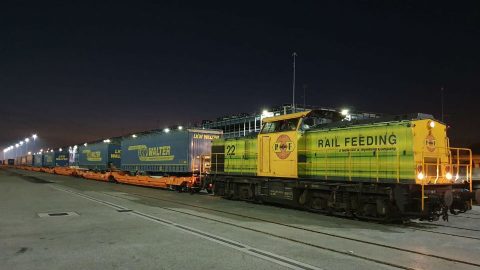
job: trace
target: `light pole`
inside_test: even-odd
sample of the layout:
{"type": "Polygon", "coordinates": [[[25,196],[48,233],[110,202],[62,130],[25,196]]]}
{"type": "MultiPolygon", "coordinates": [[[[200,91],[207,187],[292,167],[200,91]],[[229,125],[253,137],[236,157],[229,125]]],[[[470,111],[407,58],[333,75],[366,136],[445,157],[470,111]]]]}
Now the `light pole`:
{"type": "Polygon", "coordinates": [[[28,155],[28,142],[31,140],[29,138],[25,138],[25,147],[26,147],[25,151],[26,149],[25,154],[28,155]]]}
{"type": "Polygon", "coordinates": [[[22,147],[24,143],[25,142],[21,141],[19,143],[20,147],[19,151],[20,149],[20,156],[24,155],[23,154],[22,149],[22,147]]]}
{"type": "Polygon", "coordinates": [[[33,152],[35,152],[35,142],[38,136],[36,135],[38,134],[34,134],[32,135],[33,141],[33,150],[34,148],[33,152]]]}
{"type": "Polygon", "coordinates": [[[15,143],[15,160],[17,158],[18,154],[17,150],[19,146],[18,142],[16,145],[15,143]]]}
{"type": "Polygon", "coordinates": [[[292,112],[295,113],[295,87],[296,67],[296,56],[297,56],[296,52],[293,52],[292,57],[293,55],[293,74],[292,93],[293,91],[292,98],[292,112]]]}

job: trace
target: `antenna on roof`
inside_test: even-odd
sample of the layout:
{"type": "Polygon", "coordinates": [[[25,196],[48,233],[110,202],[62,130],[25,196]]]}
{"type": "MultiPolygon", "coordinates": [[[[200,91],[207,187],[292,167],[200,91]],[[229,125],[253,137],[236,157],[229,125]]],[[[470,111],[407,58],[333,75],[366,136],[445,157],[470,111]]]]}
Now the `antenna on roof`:
{"type": "Polygon", "coordinates": [[[292,55],[293,57],[293,80],[292,87],[293,85],[292,94],[292,113],[295,113],[295,85],[296,67],[295,65],[297,53],[295,52],[294,51],[292,55]]]}

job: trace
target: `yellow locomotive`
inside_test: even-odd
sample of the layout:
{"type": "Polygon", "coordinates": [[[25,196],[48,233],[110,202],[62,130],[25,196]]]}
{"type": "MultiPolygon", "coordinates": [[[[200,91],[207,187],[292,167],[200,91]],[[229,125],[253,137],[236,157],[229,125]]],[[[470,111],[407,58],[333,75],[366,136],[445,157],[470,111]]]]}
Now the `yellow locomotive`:
{"type": "Polygon", "coordinates": [[[215,140],[212,145],[212,161],[209,179],[214,185],[214,193],[227,198],[285,204],[314,211],[379,220],[393,220],[415,218],[432,220],[447,219],[449,212],[455,214],[471,209],[471,201],[476,195],[472,191],[472,169],[471,150],[450,147],[445,125],[426,114],[408,115],[356,122],[341,121],[341,115],[331,111],[308,111],[277,116],[264,119],[261,131],[258,136],[215,140]]]}

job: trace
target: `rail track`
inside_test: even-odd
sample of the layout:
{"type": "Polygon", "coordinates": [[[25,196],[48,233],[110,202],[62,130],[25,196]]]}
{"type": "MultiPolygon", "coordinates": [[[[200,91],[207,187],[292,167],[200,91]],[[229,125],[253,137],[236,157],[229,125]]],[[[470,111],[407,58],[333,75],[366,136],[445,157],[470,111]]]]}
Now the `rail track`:
{"type": "MultiPolygon", "coordinates": [[[[470,262],[462,260],[451,258],[441,256],[424,252],[416,251],[384,244],[377,243],[373,242],[335,234],[301,227],[256,217],[230,212],[187,203],[179,202],[167,199],[162,199],[151,196],[129,192],[128,194],[149,199],[168,202],[176,204],[225,214],[263,222],[277,225],[307,232],[328,236],[350,241],[403,252],[418,255],[424,256],[447,261],[457,263],[478,267],[480,267],[479,263],[470,262]]],[[[412,269],[412,268],[399,265],[393,265],[388,262],[383,262],[376,259],[360,256],[355,254],[313,244],[259,230],[225,221],[199,215],[167,207],[160,207],[163,209],[182,214],[220,223],[255,232],[310,246],[339,253],[364,259],[374,262],[392,266],[403,269],[412,269]]],[[[480,238],[437,232],[423,229],[418,229],[431,233],[436,233],[444,235],[476,240],[480,240],[480,238]]],[[[101,193],[105,195],[122,199],[126,199],[121,196],[105,193],[101,193]]]]}
{"type": "MultiPolygon", "coordinates": [[[[183,202],[146,195],[128,191],[128,194],[144,198],[159,201],[163,201],[171,203],[209,211],[216,212],[252,220],[259,221],[302,231],[336,238],[368,245],[402,252],[417,255],[423,256],[445,261],[469,266],[480,267],[480,263],[473,262],[431,254],[426,252],[416,251],[390,245],[372,242],[372,241],[363,240],[318,230],[310,229],[266,219],[207,207],[183,202]]],[[[287,237],[273,233],[267,232],[253,228],[244,226],[226,221],[204,216],[167,207],[160,207],[162,209],[184,215],[211,221],[250,231],[300,244],[311,247],[336,253],[369,261],[375,263],[402,269],[416,269],[409,267],[353,253],[348,251],[336,249],[287,237]]],[[[418,228],[417,224],[422,225],[433,225],[428,223],[415,223],[416,228],[411,225],[397,226],[398,227],[406,227],[431,233],[474,240],[480,240],[480,238],[460,235],[434,231],[422,228],[418,228]]],[[[476,231],[480,230],[444,225],[440,225],[443,227],[448,227],[463,230],[476,231]]],[[[100,192],[104,195],[120,199],[125,199],[124,197],[104,192],[100,192]]],[[[69,192],[85,197],[90,197],[82,193],[70,190],[69,192]]],[[[110,202],[102,202],[108,205],[110,202]]],[[[22,177],[22,174],[15,174],[22,177]]],[[[92,197],[92,199],[100,201],[92,197]]],[[[383,224],[378,225],[387,226],[383,224]]]]}
{"type": "Polygon", "coordinates": [[[480,217],[464,216],[463,214],[462,216],[458,215],[452,215],[448,217],[464,218],[469,219],[473,219],[480,220],[480,217]]]}
{"type": "Polygon", "coordinates": [[[410,226],[417,226],[417,224],[428,226],[433,226],[451,228],[460,230],[476,232],[480,232],[480,229],[467,228],[463,227],[454,226],[442,224],[434,224],[422,222],[412,222],[410,226]]]}
{"type": "MultiPolygon", "coordinates": [[[[280,223],[273,221],[241,214],[230,212],[187,203],[175,201],[175,200],[162,199],[151,196],[135,193],[130,193],[130,194],[141,197],[151,199],[163,201],[196,208],[210,211],[217,212],[250,219],[274,224],[297,229],[306,230],[310,230],[301,227],[287,224],[280,223]]],[[[425,225],[435,226],[438,224],[422,223],[412,223],[414,222],[403,225],[386,225],[382,223],[374,223],[383,226],[393,226],[399,228],[410,228],[418,231],[422,231],[430,233],[462,238],[476,240],[480,241],[480,237],[476,237],[463,235],[452,233],[440,232],[418,226],[419,224],[424,226],[425,225]]],[[[480,230],[445,225],[441,225],[442,227],[446,227],[463,230],[472,231],[476,232],[480,230]]],[[[313,230],[312,232],[333,236],[328,233],[313,230]]],[[[103,193],[110,196],[115,196],[110,194],[103,193]]],[[[372,223],[370,220],[368,223],[372,223]]]]}

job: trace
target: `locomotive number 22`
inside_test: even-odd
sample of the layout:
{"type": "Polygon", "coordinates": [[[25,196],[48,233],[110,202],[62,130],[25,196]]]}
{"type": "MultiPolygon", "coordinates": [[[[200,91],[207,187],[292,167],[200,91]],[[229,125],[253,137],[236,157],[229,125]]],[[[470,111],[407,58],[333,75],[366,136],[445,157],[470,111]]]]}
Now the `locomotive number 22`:
{"type": "Polygon", "coordinates": [[[235,145],[227,145],[226,148],[227,152],[226,150],[226,155],[235,155],[235,149],[236,149],[235,145]]]}

